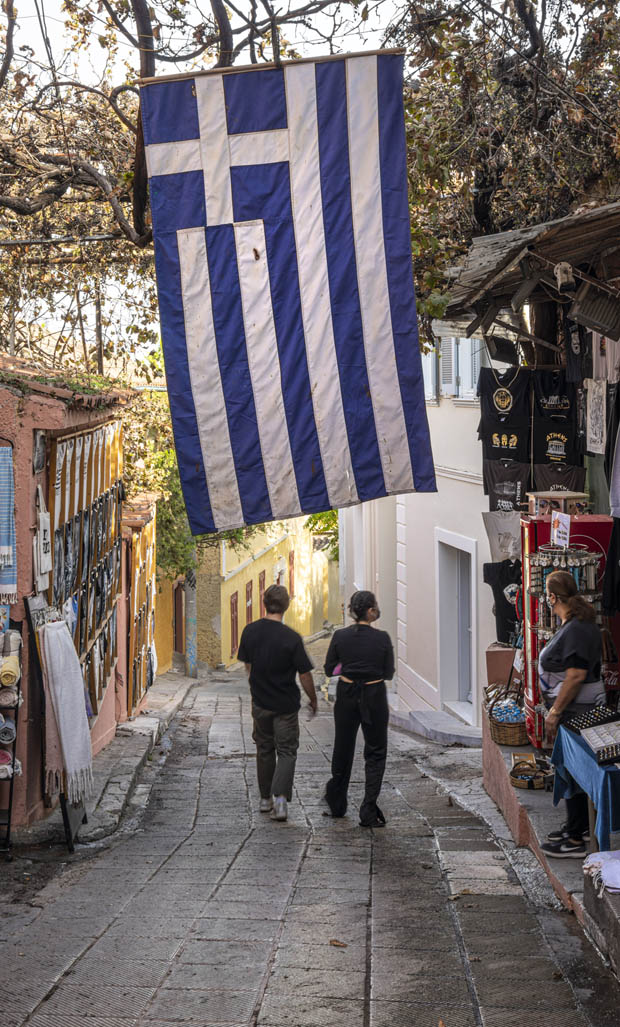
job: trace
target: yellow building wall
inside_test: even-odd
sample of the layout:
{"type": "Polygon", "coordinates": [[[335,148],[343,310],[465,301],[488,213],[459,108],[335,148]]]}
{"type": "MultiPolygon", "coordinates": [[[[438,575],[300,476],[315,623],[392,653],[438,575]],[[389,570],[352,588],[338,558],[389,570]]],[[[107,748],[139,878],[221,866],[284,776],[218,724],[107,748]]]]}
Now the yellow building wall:
{"type": "Polygon", "coordinates": [[[166,673],[172,667],[174,644],[174,630],[173,597],[174,581],[163,576],[157,579],[157,586],[155,609],[155,647],[157,656],[158,674],[166,673]]]}
{"type": "Polygon", "coordinates": [[[197,658],[211,667],[215,667],[222,662],[221,611],[221,558],[220,547],[209,547],[202,552],[196,573],[197,585],[197,658]]]}
{"type": "MultiPolygon", "coordinates": [[[[305,637],[320,630],[328,618],[330,603],[329,589],[330,565],[324,552],[314,550],[313,535],[303,527],[305,518],[298,518],[268,526],[252,538],[250,549],[233,551],[227,543],[224,547],[222,559],[221,606],[220,618],[221,630],[221,662],[229,666],[237,660],[231,648],[231,597],[236,591],[238,599],[238,632],[239,638],[246,623],[246,585],[251,580],[253,601],[252,620],[260,619],[259,574],[265,570],[265,587],[278,582],[278,572],[283,571],[282,583],[290,590],[289,571],[289,554],[293,550],[295,586],[290,606],[284,618],[285,623],[305,637]]],[[[199,607],[199,620],[203,619],[199,607]]]]}

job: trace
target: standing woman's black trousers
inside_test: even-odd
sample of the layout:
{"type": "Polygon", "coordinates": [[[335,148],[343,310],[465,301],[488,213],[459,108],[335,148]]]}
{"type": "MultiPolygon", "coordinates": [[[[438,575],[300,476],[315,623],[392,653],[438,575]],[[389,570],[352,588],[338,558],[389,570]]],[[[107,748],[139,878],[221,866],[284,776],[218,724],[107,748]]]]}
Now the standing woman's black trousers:
{"type": "Polygon", "coordinates": [[[389,712],[385,682],[370,684],[355,682],[349,683],[341,679],[338,683],[334,709],[335,737],[331,768],[332,776],[326,787],[325,796],[333,816],[340,817],[345,815],[347,808],[347,796],[354,756],[357,735],[360,724],[364,738],[365,782],[365,794],[360,810],[360,823],[364,825],[372,824],[382,817],[377,804],[386,765],[389,712]]]}

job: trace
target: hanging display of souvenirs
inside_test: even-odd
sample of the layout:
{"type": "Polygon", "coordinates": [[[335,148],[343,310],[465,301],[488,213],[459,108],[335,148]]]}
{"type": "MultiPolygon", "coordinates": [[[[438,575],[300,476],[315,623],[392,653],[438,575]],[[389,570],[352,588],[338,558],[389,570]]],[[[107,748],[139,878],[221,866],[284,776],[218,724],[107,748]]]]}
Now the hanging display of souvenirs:
{"type": "MultiPolygon", "coordinates": [[[[120,421],[111,421],[92,430],[75,435],[56,439],[52,442],[50,458],[50,488],[48,500],[51,540],[51,572],[48,593],[49,604],[60,611],[70,630],[82,668],[90,715],[97,714],[106,684],[117,657],[116,601],[120,588],[122,546],[121,537],[122,504],[124,496],[122,477],[122,425],[120,421]]],[[[40,583],[45,584],[44,571],[40,564],[40,583]]]]}

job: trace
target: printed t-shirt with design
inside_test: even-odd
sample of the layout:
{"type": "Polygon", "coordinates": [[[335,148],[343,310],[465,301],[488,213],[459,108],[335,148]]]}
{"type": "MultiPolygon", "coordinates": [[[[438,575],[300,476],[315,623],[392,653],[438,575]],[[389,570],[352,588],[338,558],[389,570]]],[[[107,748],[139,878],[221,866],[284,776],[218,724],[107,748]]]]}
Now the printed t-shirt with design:
{"type": "Polygon", "coordinates": [[[239,660],[251,665],[249,680],[252,701],[263,709],[277,713],[292,713],[300,708],[300,692],[296,682],[296,674],[308,672],[314,668],[306,652],[300,635],[282,622],[264,618],[244,626],[237,655],[239,660]]]}
{"type": "Polygon", "coordinates": [[[498,372],[488,367],[483,367],[480,371],[477,390],[477,394],[480,398],[482,418],[489,421],[495,418],[509,418],[516,423],[527,421],[530,415],[530,371],[525,368],[510,368],[504,372],[498,372]]]}
{"type": "Polygon", "coordinates": [[[536,464],[534,468],[534,474],[536,490],[543,492],[584,492],[586,472],[584,468],[559,464],[547,463],[549,464],[536,464]]]}
{"type": "Polygon", "coordinates": [[[566,372],[562,369],[546,371],[537,371],[533,373],[535,399],[537,412],[540,416],[567,419],[572,419],[575,411],[575,387],[573,383],[567,381],[566,372]]]}
{"type": "Polygon", "coordinates": [[[518,512],[505,512],[500,510],[493,512],[483,512],[482,516],[489,542],[492,563],[497,563],[506,560],[514,561],[521,557],[520,516],[518,512]]]}
{"type": "Polygon", "coordinates": [[[561,463],[576,466],[577,462],[577,454],[575,438],[575,426],[571,423],[550,418],[534,420],[534,464],[561,463]]]}
{"type": "Polygon", "coordinates": [[[488,563],[483,565],[483,579],[492,589],[494,599],[497,641],[507,643],[512,642],[512,637],[516,632],[517,623],[516,604],[517,593],[522,584],[521,560],[512,561],[508,559],[497,563],[488,563]]]}
{"type": "Polygon", "coordinates": [[[530,478],[530,464],[507,460],[483,460],[483,481],[484,491],[489,497],[489,507],[491,511],[503,511],[507,512],[520,510],[528,500],[526,494],[529,488],[530,478]]]}
{"type": "Polygon", "coordinates": [[[528,421],[517,423],[509,423],[494,419],[488,419],[483,417],[480,423],[478,434],[483,446],[483,458],[490,461],[504,459],[508,459],[521,463],[527,463],[529,459],[530,426],[528,421]]]}
{"type": "Polygon", "coordinates": [[[586,415],[586,448],[588,453],[595,454],[604,454],[606,445],[607,419],[606,405],[607,393],[607,386],[604,380],[586,379],[584,383],[587,398],[586,415]]]}

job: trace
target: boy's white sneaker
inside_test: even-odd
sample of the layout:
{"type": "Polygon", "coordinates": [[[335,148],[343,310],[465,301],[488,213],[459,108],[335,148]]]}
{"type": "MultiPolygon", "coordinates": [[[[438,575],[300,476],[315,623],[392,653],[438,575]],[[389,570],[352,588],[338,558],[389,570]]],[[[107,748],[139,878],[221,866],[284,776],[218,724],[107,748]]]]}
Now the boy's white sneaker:
{"type": "Polygon", "coordinates": [[[273,802],[271,797],[265,799],[261,798],[260,802],[259,809],[261,813],[267,813],[271,811],[273,807],[273,802]]]}
{"type": "Polygon", "coordinates": [[[273,808],[271,812],[271,818],[278,821],[287,821],[287,801],[285,796],[274,796],[273,803],[273,808]]]}

